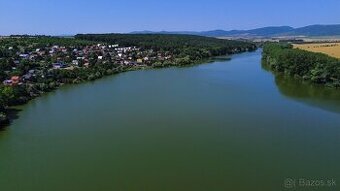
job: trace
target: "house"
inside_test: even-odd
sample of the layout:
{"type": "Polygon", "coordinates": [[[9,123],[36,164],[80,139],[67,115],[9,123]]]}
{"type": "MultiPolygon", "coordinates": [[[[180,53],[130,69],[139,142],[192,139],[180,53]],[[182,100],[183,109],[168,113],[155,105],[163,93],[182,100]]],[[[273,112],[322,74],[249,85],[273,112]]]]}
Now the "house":
{"type": "Polygon", "coordinates": [[[29,54],[20,54],[19,56],[24,59],[28,59],[29,58],[29,54]]]}
{"type": "Polygon", "coordinates": [[[103,56],[98,56],[98,59],[101,60],[103,59],[103,56]]]}
{"type": "Polygon", "coordinates": [[[79,65],[79,61],[78,60],[74,60],[73,59],[72,64],[78,66],[79,65]]]}
{"type": "Polygon", "coordinates": [[[143,62],[143,59],[137,59],[137,63],[140,64],[144,63],[143,62]]]}
{"type": "Polygon", "coordinates": [[[52,63],[53,69],[60,69],[61,68],[61,64],[59,63],[54,63],[53,65],[52,63]]]}
{"type": "Polygon", "coordinates": [[[29,80],[32,78],[32,74],[26,73],[28,74],[23,75],[22,77],[24,81],[29,80]]]}
{"type": "Polygon", "coordinates": [[[31,78],[36,76],[35,71],[36,70],[29,70],[26,74],[22,76],[22,80],[25,81],[31,80],[31,78]]]}
{"type": "Polygon", "coordinates": [[[111,48],[115,48],[119,47],[119,44],[113,44],[115,45],[110,45],[107,47],[111,48]]]}
{"type": "Polygon", "coordinates": [[[12,81],[10,80],[5,80],[4,79],[3,84],[7,86],[12,85],[12,81]]]}
{"type": "Polygon", "coordinates": [[[19,84],[20,80],[20,77],[18,76],[13,76],[11,77],[12,85],[16,85],[19,84]]]}
{"type": "Polygon", "coordinates": [[[54,67],[52,68],[57,69],[66,68],[67,66],[63,63],[55,63],[51,65],[54,67]]]}
{"type": "Polygon", "coordinates": [[[38,55],[30,55],[29,58],[30,60],[34,60],[37,56],[38,55]]]}

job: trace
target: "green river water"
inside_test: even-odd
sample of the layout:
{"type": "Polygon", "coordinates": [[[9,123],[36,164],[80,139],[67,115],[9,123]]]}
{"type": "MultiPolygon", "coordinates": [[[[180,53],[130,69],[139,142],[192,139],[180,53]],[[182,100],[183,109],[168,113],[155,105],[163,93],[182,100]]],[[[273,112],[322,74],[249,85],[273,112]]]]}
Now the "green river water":
{"type": "Polygon", "coordinates": [[[94,82],[65,87],[34,100],[22,107],[17,119],[8,127],[0,132],[0,191],[194,191],[236,191],[240,190],[259,191],[302,190],[340,190],[340,91],[300,83],[292,79],[273,75],[261,67],[261,51],[234,55],[230,61],[218,60],[214,62],[190,67],[137,71],[124,73],[108,77],[94,82]],[[287,185],[287,181],[297,181],[301,178],[315,180],[335,180],[339,185],[310,187],[299,185],[287,185]]]}

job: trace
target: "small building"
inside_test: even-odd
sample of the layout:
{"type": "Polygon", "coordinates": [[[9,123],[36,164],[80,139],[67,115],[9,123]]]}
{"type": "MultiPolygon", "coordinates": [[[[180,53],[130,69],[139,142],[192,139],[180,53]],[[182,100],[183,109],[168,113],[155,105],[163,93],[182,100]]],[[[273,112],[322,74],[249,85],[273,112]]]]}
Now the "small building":
{"type": "Polygon", "coordinates": [[[140,64],[144,63],[143,62],[143,59],[137,59],[137,63],[140,64]]]}
{"type": "Polygon", "coordinates": [[[19,56],[24,59],[28,59],[29,58],[29,54],[20,54],[19,56]]]}
{"type": "Polygon", "coordinates": [[[115,48],[119,47],[119,44],[116,44],[112,45],[108,45],[109,48],[115,48]]]}
{"type": "Polygon", "coordinates": [[[32,74],[26,73],[28,74],[23,75],[22,78],[24,81],[30,80],[32,78],[32,74]]]}
{"type": "Polygon", "coordinates": [[[12,81],[10,80],[4,80],[3,83],[5,86],[9,86],[12,85],[12,81]]]}
{"type": "Polygon", "coordinates": [[[66,64],[62,63],[56,63],[52,64],[52,65],[54,69],[60,69],[65,68],[68,66],[66,64]]]}
{"type": "Polygon", "coordinates": [[[19,84],[20,80],[20,77],[18,76],[13,76],[11,77],[12,85],[16,85],[19,84]]]}
{"type": "Polygon", "coordinates": [[[78,66],[79,65],[79,61],[78,60],[74,60],[73,59],[72,64],[78,66]]]}

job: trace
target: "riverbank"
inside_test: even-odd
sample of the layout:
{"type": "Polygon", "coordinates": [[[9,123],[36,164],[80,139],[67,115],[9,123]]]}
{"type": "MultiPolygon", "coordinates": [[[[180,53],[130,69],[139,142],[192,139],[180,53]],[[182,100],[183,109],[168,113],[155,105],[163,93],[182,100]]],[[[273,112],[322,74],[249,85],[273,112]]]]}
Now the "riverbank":
{"type": "MultiPolygon", "coordinates": [[[[18,106],[26,104],[30,101],[43,95],[47,93],[52,92],[57,90],[64,85],[69,84],[74,84],[74,85],[91,81],[94,81],[103,78],[103,77],[131,71],[144,70],[155,69],[159,69],[173,67],[187,67],[204,63],[214,62],[212,61],[217,60],[221,61],[225,60],[229,60],[231,59],[230,55],[227,55],[223,56],[219,56],[207,58],[205,58],[201,60],[197,60],[188,62],[180,63],[157,64],[155,64],[151,66],[126,66],[119,69],[103,75],[98,76],[90,80],[73,80],[72,83],[58,83],[53,89],[49,89],[49,91],[41,91],[36,93],[29,97],[27,97],[20,99],[20,102],[18,102],[5,109],[5,113],[4,111],[0,116],[0,129],[5,128],[10,125],[12,121],[18,118],[18,113],[21,111],[14,108],[12,107],[17,106],[18,106]]],[[[242,53],[244,52],[239,52],[236,54],[242,53]]]]}
{"type": "Polygon", "coordinates": [[[293,45],[282,43],[268,43],[264,45],[263,50],[262,64],[263,64],[272,71],[311,82],[311,83],[320,84],[328,87],[335,88],[340,88],[340,60],[321,53],[316,53],[298,49],[293,49],[293,45]]]}
{"type": "Polygon", "coordinates": [[[185,66],[198,63],[215,56],[229,55],[256,49],[256,45],[252,43],[237,41],[221,40],[212,38],[188,35],[133,35],[110,34],[106,35],[78,35],[73,39],[50,37],[28,37],[1,39],[0,48],[0,80],[2,83],[0,86],[0,113],[2,113],[2,123],[7,121],[7,108],[17,105],[21,105],[47,92],[54,91],[64,84],[78,84],[83,82],[96,80],[102,77],[127,71],[150,68],[160,68],[176,66],[185,66]]]}

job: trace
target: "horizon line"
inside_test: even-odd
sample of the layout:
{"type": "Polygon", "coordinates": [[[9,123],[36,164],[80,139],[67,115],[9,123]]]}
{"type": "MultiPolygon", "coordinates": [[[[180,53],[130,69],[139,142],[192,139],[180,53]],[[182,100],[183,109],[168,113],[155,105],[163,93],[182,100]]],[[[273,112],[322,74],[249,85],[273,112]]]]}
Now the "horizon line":
{"type": "Polygon", "coordinates": [[[5,35],[0,34],[0,37],[19,36],[44,36],[61,37],[74,36],[78,34],[130,34],[142,32],[159,33],[164,32],[175,33],[186,32],[197,33],[201,33],[213,31],[243,31],[260,29],[264,28],[277,27],[290,27],[294,29],[295,29],[312,26],[323,26],[336,25],[340,25],[340,23],[336,23],[338,24],[314,24],[306,25],[298,27],[293,27],[289,25],[276,25],[264,26],[255,28],[245,29],[229,29],[231,30],[225,29],[220,29],[202,30],[198,31],[194,30],[146,30],[148,29],[142,30],[137,30],[126,32],[85,32],[81,33],[65,34],[41,34],[21,33],[5,35]]]}

